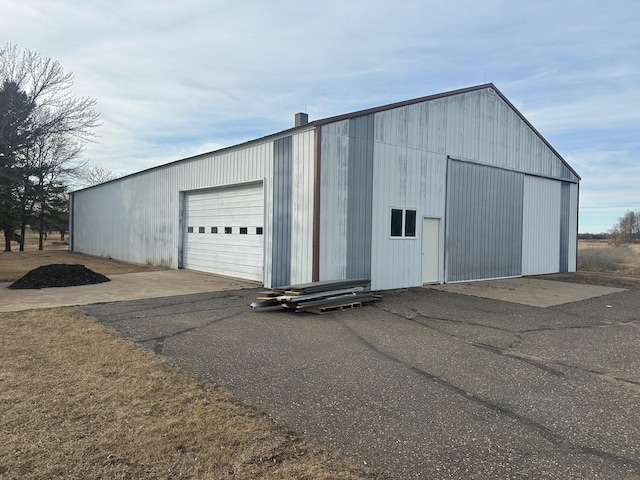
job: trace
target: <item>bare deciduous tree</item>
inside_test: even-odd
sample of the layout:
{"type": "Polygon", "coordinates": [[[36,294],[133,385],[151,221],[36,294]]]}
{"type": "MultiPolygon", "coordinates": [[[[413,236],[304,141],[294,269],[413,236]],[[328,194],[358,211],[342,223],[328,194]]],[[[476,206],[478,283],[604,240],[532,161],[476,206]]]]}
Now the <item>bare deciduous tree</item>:
{"type": "Polygon", "coordinates": [[[640,210],[632,211],[634,210],[627,210],[619,219],[615,226],[610,230],[610,240],[616,245],[640,241],[640,210]]]}
{"type": "Polygon", "coordinates": [[[15,45],[8,44],[0,50],[0,100],[10,98],[21,108],[22,116],[16,114],[6,115],[0,109],[0,149],[4,149],[4,156],[0,160],[0,197],[3,203],[0,207],[0,226],[5,232],[5,249],[10,251],[10,239],[19,225],[21,232],[20,249],[24,249],[24,233],[27,222],[36,219],[42,235],[42,229],[46,227],[47,210],[60,203],[59,198],[72,176],[77,175],[83,165],[78,160],[84,143],[94,136],[93,129],[99,125],[99,113],[95,110],[96,100],[88,98],[75,96],[72,92],[73,74],[64,72],[60,64],[29,50],[20,51],[15,45]],[[22,125],[10,120],[14,117],[23,119],[22,125]],[[16,212],[20,223],[16,225],[16,212]]]}
{"type": "Polygon", "coordinates": [[[117,179],[119,176],[113,172],[107,169],[103,168],[99,166],[92,166],[92,167],[83,169],[80,173],[79,177],[84,185],[88,187],[96,185],[117,179]]]}

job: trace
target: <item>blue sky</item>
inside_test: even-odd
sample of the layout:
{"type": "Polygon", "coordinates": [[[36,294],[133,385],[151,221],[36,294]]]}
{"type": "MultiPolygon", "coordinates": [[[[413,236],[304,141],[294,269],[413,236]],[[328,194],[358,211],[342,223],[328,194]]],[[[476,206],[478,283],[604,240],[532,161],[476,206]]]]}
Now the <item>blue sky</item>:
{"type": "Polygon", "coordinates": [[[435,2],[426,0],[365,1],[215,0],[148,1],[64,0],[2,0],[0,7],[0,44],[13,43],[59,61],[66,71],[75,73],[74,93],[97,99],[103,125],[99,128],[97,142],[87,146],[83,155],[93,164],[122,175],[290,128],[296,111],[307,111],[311,120],[492,81],[581,175],[579,232],[606,232],[627,209],[640,209],[640,3],[635,0],[553,0],[455,0],[435,2]]]}

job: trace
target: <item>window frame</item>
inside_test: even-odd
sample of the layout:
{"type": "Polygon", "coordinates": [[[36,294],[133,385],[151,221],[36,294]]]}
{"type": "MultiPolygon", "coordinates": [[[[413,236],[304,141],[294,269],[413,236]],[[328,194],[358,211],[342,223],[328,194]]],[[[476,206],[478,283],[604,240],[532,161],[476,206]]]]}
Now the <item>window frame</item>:
{"type": "MultiPolygon", "coordinates": [[[[394,240],[413,240],[417,239],[418,227],[418,209],[410,207],[394,207],[389,208],[389,218],[388,227],[389,239],[394,240]],[[400,230],[400,234],[394,235],[394,211],[400,211],[401,221],[400,230]],[[411,236],[406,228],[410,225],[407,221],[407,212],[411,212],[413,216],[413,233],[411,236]]],[[[395,225],[397,233],[397,214],[395,214],[395,225]]]]}

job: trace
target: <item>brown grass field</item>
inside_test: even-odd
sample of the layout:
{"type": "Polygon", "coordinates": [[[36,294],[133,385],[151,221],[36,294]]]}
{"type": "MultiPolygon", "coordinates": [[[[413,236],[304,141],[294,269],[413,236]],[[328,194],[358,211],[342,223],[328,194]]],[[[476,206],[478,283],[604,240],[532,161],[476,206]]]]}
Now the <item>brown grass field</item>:
{"type": "Polygon", "coordinates": [[[555,280],[640,290],[640,245],[629,245],[615,246],[599,241],[578,241],[577,272],[546,275],[541,277],[555,280]]]}
{"type": "MultiPolygon", "coordinates": [[[[253,408],[238,401],[224,389],[196,380],[158,357],[136,345],[73,307],[0,314],[0,479],[223,479],[368,479],[385,477],[361,466],[337,452],[294,433],[253,408]]],[[[73,253],[59,249],[37,252],[37,246],[22,252],[0,253],[0,281],[14,281],[32,268],[51,263],[80,263],[102,274],[121,273],[148,268],[73,253]]]]}

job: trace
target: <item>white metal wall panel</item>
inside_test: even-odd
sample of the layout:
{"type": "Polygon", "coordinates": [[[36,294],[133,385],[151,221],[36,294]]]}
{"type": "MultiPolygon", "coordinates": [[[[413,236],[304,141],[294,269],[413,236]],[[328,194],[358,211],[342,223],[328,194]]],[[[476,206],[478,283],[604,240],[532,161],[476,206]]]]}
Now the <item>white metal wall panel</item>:
{"type": "Polygon", "coordinates": [[[523,217],[522,275],[531,275],[558,272],[560,260],[560,230],[561,182],[537,177],[525,176],[524,187],[523,217]]]}
{"type": "Polygon", "coordinates": [[[291,272],[291,284],[312,282],[313,246],[313,211],[314,173],[314,130],[309,130],[292,136],[293,163],[292,168],[292,207],[291,272]]]}
{"type": "Polygon", "coordinates": [[[575,272],[577,268],[576,261],[577,263],[577,248],[578,216],[579,194],[579,184],[572,184],[570,187],[570,216],[568,247],[568,272],[575,272]]]}
{"type": "Polygon", "coordinates": [[[321,150],[320,180],[321,184],[320,207],[320,265],[319,280],[345,279],[347,272],[347,185],[349,150],[349,141],[348,120],[321,127],[321,150]]]}
{"type": "Polygon", "coordinates": [[[391,140],[412,148],[445,154],[459,159],[475,161],[527,173],[576,181],[577,179],[554,153],[498,94],[483,89],[376,113],[376,122],[380,122],[380,128],[376,128],[376,140],[385,143],[391,140]]]}
{"type": "MultiPolygon", "coordinates": [[[[372,232],[372,264],[371,269],[372,289],[389,289],[422,285],[422,273],[421,254],[422,250],[421,227],[423,217],[444,218],[445,204],[446,169],[446,156],[417,150],[387,143],[376,142],[374,146],[373,203],[372,232]],[[390,234],[391,216],[391,208],[404,208],[417,209],[417,226],[415,238],[392,238],[390,234]]],[[[443,270],[443,256],[441,251],[439,261],[441,273],[443,270]]],[[[440,246],[444,240],[444,233],[441,228],[440,246]]]]}
{"type": "Polygon", "coordinates": [[[183,253],[183,268],[258,281],[263,280],[263,225],[264,197],[262,183],[204,191],[188,192],[185,197],[185,209],[183,253]]]}

